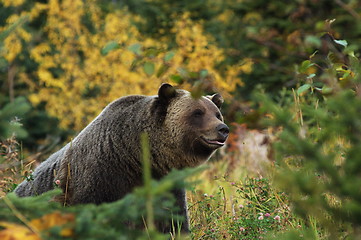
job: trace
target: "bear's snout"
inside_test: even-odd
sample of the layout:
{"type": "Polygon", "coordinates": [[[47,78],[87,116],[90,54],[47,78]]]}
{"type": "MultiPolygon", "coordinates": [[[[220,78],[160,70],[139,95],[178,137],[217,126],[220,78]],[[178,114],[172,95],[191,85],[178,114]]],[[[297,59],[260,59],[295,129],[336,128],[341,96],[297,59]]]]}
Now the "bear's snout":
{"type": "Polygon", "coordinates": [[[229,129],[227,125],[223,123],[219,124],[216,128],[217,133],[219,138],[221,138],[218,140],[222,140],[225,141],[227,138],[229,133],[229,129]]]}

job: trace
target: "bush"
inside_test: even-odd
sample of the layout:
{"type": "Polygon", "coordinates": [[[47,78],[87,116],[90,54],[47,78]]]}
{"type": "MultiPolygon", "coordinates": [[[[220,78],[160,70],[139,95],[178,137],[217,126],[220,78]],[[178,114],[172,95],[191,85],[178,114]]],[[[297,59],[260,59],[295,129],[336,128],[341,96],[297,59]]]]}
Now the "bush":
{"type": "Polygon", "coordinates": [[[321,70],[316,74],[300,74],[301,86],[293,93],[294,99],[293,106],[288,104],[281,106],[266,97],[257,96],[264,112],[272,113],[272,118],[265,119],[270,125],[283,128],[278,137],[279,139],[275,145],[276,156],[280,168],[278,172],[278,182],[289,194],[297,214],[310,224],[310,219],[315,219],[319,232],[319,237],[331,239],[338,239],[346,237],[350,239],[358,239],[360,235],[361,203],[360,180],[361,160],[359,156],[361,148],[361,121],[359,117],[361,110],[360,86],[361,78],[361,67],[360,62],[347,47],[344,53],[340,54],[341,58],[336,58],[334,53],[330,53],[323,63],[315,62],[313,58],[302,64],[300,68],[318,66],[321,70]]]}
{"type": "MultiPolygon", "coordinates": [[[[153,217],[157,221],[173,221],[175,226],[182,218],[173,213],[175,200],[169,190],[175,187],[180,188],[184,187],[184,178],[193,174],[201,169],[192,169],[194,170],[175,171],[159,182],[152,181],[148,187],[142,187],[137,189],[131,194],[116,202],[102,204],[97,206],[93,204],[79,205],[68,207],[64,207],[57,203],[50,200],[61,192],[57,189],[35,197],[18,198],[13,192],[0,200],[0,226],[6,229],[0,231],[0,238],[25,239],[126,239],[169,239],[171,233],[159,233],[154,229],[150,229],[150,223],[146,220],[149,213],[147,207],[150,201],[153,217]]],[[[181,239],[181,233],[174,231],[172,233],[173,238],[181,239]]]]}

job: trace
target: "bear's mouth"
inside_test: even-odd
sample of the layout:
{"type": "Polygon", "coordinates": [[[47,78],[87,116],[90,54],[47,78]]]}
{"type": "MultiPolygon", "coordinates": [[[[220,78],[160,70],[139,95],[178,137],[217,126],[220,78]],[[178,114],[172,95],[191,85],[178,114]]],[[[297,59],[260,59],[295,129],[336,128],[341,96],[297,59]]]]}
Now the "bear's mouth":
{"type": "Polygon", "coordinates": [[[201,137],[202,140],[207,143],[207,144],[216,146],[221,147],[225,145],[225,140],[227,139],[213,139],[215,140],[204,138],[206,137],[201,137]]]}

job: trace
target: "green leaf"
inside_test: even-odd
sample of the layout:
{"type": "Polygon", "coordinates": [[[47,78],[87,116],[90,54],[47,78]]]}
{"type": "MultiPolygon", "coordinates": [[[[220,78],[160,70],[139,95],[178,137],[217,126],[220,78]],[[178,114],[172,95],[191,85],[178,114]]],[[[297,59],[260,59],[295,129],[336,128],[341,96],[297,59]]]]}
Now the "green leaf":
{"type": "Polygon", "coordinates": [[[199,80],[195,82],[191,91],[191,94],[192,98],[197,99],[201,98],[204,94],[205,96],[203,89],[203,81],[201,80],[199,80]]]}
{"type": "Polygon", "coordinates": [[[342,77],[344,79],[348,77],[349,75],[350,77],[351,72],[349,71],[345,71],[345,72],[342,77]]]}
{"type": "Polygon", "coordinates": [[[128,47],[128,51],[129,50],[137,55],[141,55],[142,53],[142,45],[138,43],[134,44],[128,47]]]}
{"type": "Polygon", "coordinates": [[[189,76],[189,71],[188,73],[187,69],[180,67],[178,68],[177,69],[177,70],[182,77],[184,78],[188,78],[189,76]]]}
{"type": "Polygon", "coordinates": [[[197,88],[195,88],[195,89],[191,91],[191,94],[192,98],[197,99],[201,98],[204,94],[205,93],[201,90],[203,89],[197,88]]]}
{"type": "Polygon", "coordinates": [[[169,66],[165,64],[164,64],[160,66],[159,70],[158,70],[156,75],[157,77],[161,77],[169,68],[169,66]]]}
{"type": "Polygon", "coordinates": [[[312,59],[318,52],[318,50],[317,50],[313,53],[312,54],[309,58],[312,59]]]}
{"type": "Polygon", "coordinates": [[[188,76],[189,78],[193,78],[196,79],[200,77],[200,73],[198,72],[188,72],[188,76]]]}
{"type": "Polygon", "coordinates": [[[145,73],[149,76],[150,76],[154,73],[155,69],[155,67],[153,63],[151,62],[145,62],[143,68],[145,73]]]}
{"type": "Polygon", "coordinates": [[[181,84],[183,82],[183,78],[179,75],[171,75],[170,78],[172,81],[178,84],[181,84]]]}
{"type": "Polygon", "coordinates": [[[299,69],[300,74],[301,73],[305,73],[308,68],[314,65],[315,64],[310,62],[312,61],[308,60],[304,60],[306,61],[303,61],[299,69]]]}
{"type": "Polygon", "coordinates": [[[311,84],[306,84],[302,85],[302,86],[298,88],[297,93],[299,95],[304,92],[311,88],[311,84]]]}
{"type": "Polygon", "coordinates": [[[208,71],[205,69],[204,69],[200,71],[199,75],[201,79],[203,79],[208,75],[208,71]]]}
{"type": "Polygon", "coordinates": [[[144,56],[152,58],[156,57],[159,53],[160,51],[159,49],[152,47],[145,49],[144,52],[144,56]]]}
{"type": "Polygon", "coordinates": [[[307,79],[310,79],[316,76],[316,74],[309,74],[311,75],[307,76],[307,79]]]}
{"type": "Polygon", "coordinates": [[[328,95],[332,93],[333,91],[333,89],[329,87],[325,86],[323,86],[322,89],[322,94],[324,95],[328,95]]]}
{"type": "Polygon", "coordinates": [[[111,51],[115,49],[121,48],[120,47],[120,45],[115,41],[111,41],[109,42],[102,48],[101,53],[102,55],[106,55],[111,51]]]}
{"type": "Polygon", "coordinates": [[[130,70],[133,71],[138,67],[138,65],[141,61],[141,59],[137,58],[133,60],[131,64],[130,70]]]}
{"type": "Polygon", "coordinates": [[[334,40],[334,42],[345,47],[347,47],[348,44],[346,40],[334,40]]]}
{"type": "Polygon", "coordinates": [[[316,36],[309,35],[305,37],[305,44],[310,46],[319,47],[321,46],[321,42],[320,38],[316,36]]]}
{"type": "Polygon", "coordinates": [[[175,56],[175,52],[171,51],[169,52],[167,52],[164,57],[164,61],[168,62],[169,61],[175,56]]]}

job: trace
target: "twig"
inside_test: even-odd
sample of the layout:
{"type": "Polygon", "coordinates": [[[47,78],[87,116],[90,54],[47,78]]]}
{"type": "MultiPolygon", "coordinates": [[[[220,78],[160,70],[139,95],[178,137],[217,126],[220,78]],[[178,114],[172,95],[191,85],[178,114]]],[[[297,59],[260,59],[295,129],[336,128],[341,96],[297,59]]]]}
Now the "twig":
{"type": "Polygon", "coordinates": [[[294,98],[297,116],[298,119],[301,127],[303,127],[303,117],[302,110],[300,106],[300,100],[298,94],[297,95],[294,89],[292,89],[293,94],[294,98]]]}
{"type": "Polygon", "coordinates": [[[66,205],[68,194],[68,190],[69,180],[71,177],[70,167],[70,163],[68,163],[67,168],[67,176],[66,181],[64,200],[63,206],[67,206],[66,205]]]}
{"type": "Polygon", "coordinates": [[[148,228],[151,233],[154,232],[155,228],[154,221],[153,200],[153,194],[151,188],[151,168],[149,144],[148,134],[144,132],[141,136],[141,146],[142,150],[143,166],[143,176],[144,184],[146,191],[146,211],[147,215],[146,217],[146,221],[148,228]]]}

